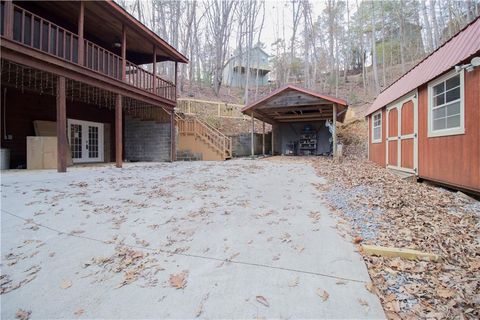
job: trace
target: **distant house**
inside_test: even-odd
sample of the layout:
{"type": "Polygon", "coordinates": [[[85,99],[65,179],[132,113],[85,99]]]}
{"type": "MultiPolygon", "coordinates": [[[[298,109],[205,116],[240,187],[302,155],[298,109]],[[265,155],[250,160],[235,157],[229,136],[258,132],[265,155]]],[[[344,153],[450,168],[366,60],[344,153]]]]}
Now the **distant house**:
{"type": "Polygon", "coordinates": [[[367,111],[366,115],[369,126],[369,159],[385,167],[410,173],[419,178],[433,181],[453,187],[480,193],[480,40],[480,17],[466,27],[423,60],[381,93],[367,111]]]}
{"type": "MultiPolygon", "coordinates": [[[[271,71],[269,64],[269,55],[259,47],[255,47],[250,50],[249,86],[253,86],[258,85],[262,86],[268,84],[268,78],[267,74],[271,71]]],[[[226,86],[237,87],[243,88],[245,86],[247,73],[247,54],[243,53],[242,55],[235,55],[228,60],[223,70],[223,81],[226,86]]]]}

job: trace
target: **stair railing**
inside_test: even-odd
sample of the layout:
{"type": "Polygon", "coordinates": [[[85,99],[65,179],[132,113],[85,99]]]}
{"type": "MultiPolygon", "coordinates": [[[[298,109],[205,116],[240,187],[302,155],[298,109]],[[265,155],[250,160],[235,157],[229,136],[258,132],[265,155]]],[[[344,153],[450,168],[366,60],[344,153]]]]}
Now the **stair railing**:
{"type": "Polygon", "coordinates": [[[196,117],[189,117],[177,116],[177,122],[180,134],[193,135],[196,137],[200,137],[217,151],[222,154],[224,158],[228,158],[232,156],[232,142],[230,138],[212,126],[196,117]]]}

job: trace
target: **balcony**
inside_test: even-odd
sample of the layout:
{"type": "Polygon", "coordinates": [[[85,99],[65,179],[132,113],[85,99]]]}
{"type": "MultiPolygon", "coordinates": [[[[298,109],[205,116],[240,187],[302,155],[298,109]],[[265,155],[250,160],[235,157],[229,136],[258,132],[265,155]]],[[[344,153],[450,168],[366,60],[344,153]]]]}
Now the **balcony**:
{"type": "MultiPolygon", "coordinates": [[[[108,50],[86,39],[81,40],[78,35],[59,26],[17,5],[13,5],[13,29],[12,40],[16,42],[70,63],[78,65],[116,80],[122,81],[122,68],[125,64],[125,77],[123,81],[134,87],[172,101],[176,101],[176,91],[175,84],[159,77],[141,66],[135,64],[108,50]]],[[[5,22],[5,3],[1,2],[1,20],[5,22]]],[[[5,28],[4,23],[0,23],[1,27],[1,35],[5,36],[5,28]]]]}

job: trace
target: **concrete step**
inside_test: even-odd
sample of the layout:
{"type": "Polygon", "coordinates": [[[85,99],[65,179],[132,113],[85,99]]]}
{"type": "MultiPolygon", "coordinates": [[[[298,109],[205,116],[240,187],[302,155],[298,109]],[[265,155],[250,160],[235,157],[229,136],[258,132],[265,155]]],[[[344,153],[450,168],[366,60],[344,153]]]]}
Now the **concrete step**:
{"type": "Polygon", "coordinates": [[[177,158],[176,156],[177,161],[197,161],[202,160],[203,157],[201,153],[195,153],[190,150],[178,150],[177,153],[177,158]]]}

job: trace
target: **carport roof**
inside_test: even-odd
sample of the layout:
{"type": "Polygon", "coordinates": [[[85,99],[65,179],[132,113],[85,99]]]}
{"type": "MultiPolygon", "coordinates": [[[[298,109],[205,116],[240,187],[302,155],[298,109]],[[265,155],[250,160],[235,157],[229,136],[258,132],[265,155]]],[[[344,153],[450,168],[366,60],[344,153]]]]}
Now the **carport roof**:
{"type": "Polygon", "coordinates": [[[343,122],[348,105],[345,100],[322,94],[289,84],[282,87],[276,90],[264,97],[244,107],[241,111],[245,114],[250,115],[255,114],[255,117],[268,123],[283,122],[294,122],[317,121],[321,120],[332,119],[333,115],[333,105],[337,104],[337,120],[343,122]]]}

